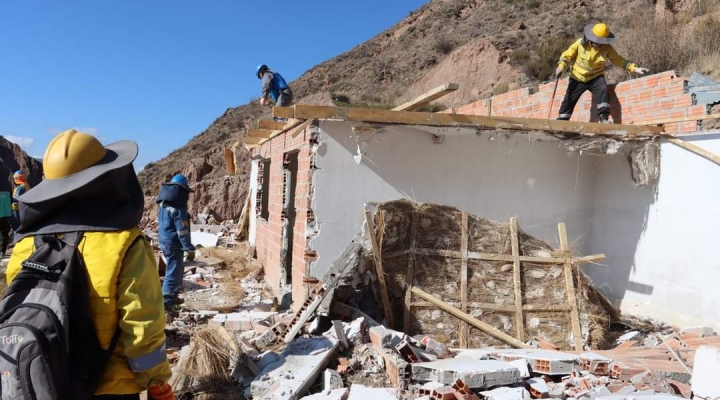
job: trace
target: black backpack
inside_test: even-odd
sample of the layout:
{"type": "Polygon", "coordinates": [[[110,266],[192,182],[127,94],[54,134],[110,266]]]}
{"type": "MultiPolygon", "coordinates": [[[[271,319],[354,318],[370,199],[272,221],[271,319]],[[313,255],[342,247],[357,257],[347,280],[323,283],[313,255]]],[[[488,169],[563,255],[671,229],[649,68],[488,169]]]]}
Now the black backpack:
{"type": "Polygon", "coordinates": [[[88,281],[86,267],[77,247],[83,236],[82,232],[65,233],[62,238],[51,235],[35,236],[35,251],[28,259],[22,262],[22,269],[11,283],[0,302],[0,371],[2,400],[10,399],[29,400],[91,399],[118,340],[120,329],[116,330],[108,350],[102,350],[91,318],[88,296],[88,281]]]}

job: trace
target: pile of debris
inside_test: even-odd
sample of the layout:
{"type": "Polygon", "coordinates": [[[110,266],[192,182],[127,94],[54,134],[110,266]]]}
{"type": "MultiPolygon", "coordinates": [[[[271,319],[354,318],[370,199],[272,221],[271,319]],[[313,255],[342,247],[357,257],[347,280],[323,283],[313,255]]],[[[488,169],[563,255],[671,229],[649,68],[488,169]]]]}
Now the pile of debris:
{"type": "MultiPolygon", "coordinates": [[[[580,257],[570,253],[562,224],[559,233],[561,247],[558,251],[520,231],[514,219],[504,224],[479,218],[450,207],[394,202],[377,205],[375,215],[367,211],[367,241],[359,237],[352,241],[294,313],[277,311],[278,304],[249,294],[234,313],[214,313],[202,335],[198,334],[179,354],[172,383],[177,395],[204,399],[210,389],[226,398],[279,399],[465,399],[516,400],[541,398],[619,400],[642,395],[662,400],[697,397],[712,400],[720,395],[713,379],[720,366],[720,338],[710,329],[679,330],[647,322],[627,325],[637,328],[617,338],[609,326],[621,324],[620,317],[578,268],[578,264],[602,259],[603,255],[580,257]]],[[[260,291],[262,275],[253,274],[242,283],[249,291],[260,291]]]]}

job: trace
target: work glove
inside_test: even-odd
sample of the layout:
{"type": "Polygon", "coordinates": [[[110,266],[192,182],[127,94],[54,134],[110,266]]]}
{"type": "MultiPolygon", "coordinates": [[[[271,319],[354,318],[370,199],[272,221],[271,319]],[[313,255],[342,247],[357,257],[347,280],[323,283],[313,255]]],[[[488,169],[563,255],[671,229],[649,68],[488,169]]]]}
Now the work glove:
{"type": "Polygon", "coordinates": [[[12,211],[17,211],[19,210],[19,206],[18,203],[12,203],[11,206],[12,211]]]}
{"type": "Polygon", "coordinates": [[[559,66],[558,66],[555,71],[555,78],[559,78],[561,76],[565,69],[565,67],[559,66]]]}
{"type": "Polygon", "coordinates": [[[639,67],[635,67],[634,70],[634,72],[639,73],[637,74],[643,75],[650,71],[648,70],[650,69],[639,67]]]}
{"type": "Polygon", "coordinates": [[[175,400],[176,398],[173,391],[171,386],[167,382],[163,386],[153,385],[148,388],[147,392],[149,397],[154,400],[175,400]]]}
{"type": "Polygon", "coordinates": [[[184,252],[185,260],[188,261],[193,261],[195,258],[195,251],[186,251],[184,252]]]}

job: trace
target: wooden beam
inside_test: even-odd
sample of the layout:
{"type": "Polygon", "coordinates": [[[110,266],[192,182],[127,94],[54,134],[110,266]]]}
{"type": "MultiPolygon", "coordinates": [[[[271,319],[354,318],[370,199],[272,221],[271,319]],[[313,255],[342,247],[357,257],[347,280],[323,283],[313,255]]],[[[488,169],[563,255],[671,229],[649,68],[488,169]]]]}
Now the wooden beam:
{"type": "Polygon", "coordinates": [[[226,165],[226,168],[227,174],[232,176],[235,175],[236,170],[236,166],[234,160],[234,153],[232,149],[228,147],[224,148],[224,157],[226,165]]]}
{"type": "Polygon", "coordinates": [[[295,111],[294,106],[288,107],[273,106],[273,117],[282,118],[293,118],[294,116],[295,111]]]}
{"type": "Polygon", "coordinates": [[[282,122],[270,120],[269,120],[262,119],[258,120],[258,129],[277,130],[283,130],[286,122],[282,122]]]}
{"type": "Polygon", "coordinates": [[[511,243],[513,259],[513,276],[515,299],[515,314],[516,338],[522,341],[525,340],[523,316],[522,303],[521,268],[520,261],[517,218],[512,217],[510,221],[510,227],[511,243]]]}
{"type": "MultiPolygon", "coordinates": [[[[468,252],[468,259],[488,261],[514,262],[514,257],[511,255],[502,255],[473,252],[468,252]]],[[[458,251],[419,248],[414,251],[419,255],[430,256],[440,256],[461,259],[463,255],[458,251]]],[[[519,256],[520,262],[524,262],[542,264],[563,264],[567,258],[559,257],[543,257],[519,256]]],[[[605,259],[605,254],[596,255],[574,258],[573,262],[580,264],[599,261],[605,259]]],[[[390,258],[395,253],[389,253],[385,258],[390,258]]]]}
{"type": "Polygon", "coordinates": [[[435,88],[417,97],[416,98],[397,107],[393,108],[393,111],[411,111],[442,97],[459,89],[459,84],[455,83],[447,83],[443,85],[435,88]]]}
{"type": "Polygon", "coordinates": [[[572,272],[572,260],[570,257],[570,250],[565,223],[559,223],[558,225],[559,239],[562,252],[568,256],[564,265],[564,271],[568,301],[571,311],[571,322],[574,338],[574,346],[576,351],[583,351],[583,343],[576,295],[572,272]]]}
{"type": "MultiPolygon", "coordinates": [[[[511,305],[505,306],[492,303],[468,302],[468,309],[479,309],[500,312],[515,313],[515,306],[511,305]]],[[[570,308],[568,306],[560,305],[556,306],[538,305],[523,305],[523,311],[538,312],[561,312],[565,313],[570,312],[570,308]]],[[[421,308],[436,307],[434,304],[426,301],[411,302],[411,307],[421,308]]],[[[456,301],[454,302],[445,302],[448,304],[457,308],[461,307],[461,303],[456,301]]]]}
{"type": "Polygon", "coordinates": [[[266,139],[271,137],[273,133],[273,131],[264,129],[249,129],[247,132],[247,137],[262,138],[266,138],[266,139]]]}
{"type": "Polygon", "coordinates": [[[299,125],[290,130],[289,133],[293,139],[306,129],[305,128],[314,120],[308,119],[299,125]]]}
{"type": "Polygon", "coordinates": [[[626,125],[539,119],[504,117],[494,117],[470,115],[399,111],[361,108],[349,108],[329,106],[296,105],[292,108],[274,107],[273,111],[275,116],[288,116],[304,119],[336,119],[348,121],[414,125],[439,126],[463,126],[491,130],[502,129],[524,131],[541,131],[575,133],[588,135],[621,136],[631,135],[640,136],[653,136],[663,132],[663,128],[656,126],[626,125]]]}
{"type": "Polygon", "coordinates": [[[528,345],[502,332],[490,325],[475,318],[468,314],[463,312],[457,308],[451,306],[445,302],[431,295],[416,287],[412,287],[413,294],[433,304],[456,317],[496,338],[517,348],[531,348],[528,345]]]}
{"type": "Polygon", "coordinates": [[[696,121],[712,119],[720,119],[720,114],[710,114],[706,115],[691,117],[682,117],[674,118],[660,119],[652,121],[648,121],[634,122],[631,124],[638,125],[662,125],[672,123],[677,123],[691,121],[696,121]]]}
{"type": "Polygon", "coordinates": [[[404,305],[403,326],[403,332],[410,332],[411,322],[411,310],[412,294],[411,290],[414,284],[414,273],[415,251],[418,217],[414,212],[411,217],[410,246],[408,253],[408,263],[406,275],[406,288],[404,305]]]}
{"type": "Polygon", "coordinates": [[[365,210],[365,218],[371,242],[380,289],[385,317],[390,327],[394,327],[392,311],[389,297],[388,288],[386,284],[384,271],[382,263],[382,259],[381,250],[375,232],[375,226],[373,222],[371,210],[365,210]]]}
{"type": "Polygon", "coordinates": [[[263,138],[251,137],[242,137],[241,139],[244,144],[260,144],[267,140],[268,139],[263,138]]]}
{"type": "MultiPolygon", "coordinates": [[[[468,260],[467,256],[468,250],[468,212],[462,212],[461,215],[461,285],[460,293],[461,297],[461,311],[467,313],[468,309],[468,260]]],[[[460,347],[464,348],[468,348],[469,344],[469,325],[465,322],[461,322],[459,329],[459,337],[460,347]]]]}
{"type": "Polygon", "coordinates": [[[676,145],[707,159],[717,164],[720,164],[720,156],[701,147],[687,141],[681,139],[676,136],[668,134],[662,134],[661,137],[676,145]]]}

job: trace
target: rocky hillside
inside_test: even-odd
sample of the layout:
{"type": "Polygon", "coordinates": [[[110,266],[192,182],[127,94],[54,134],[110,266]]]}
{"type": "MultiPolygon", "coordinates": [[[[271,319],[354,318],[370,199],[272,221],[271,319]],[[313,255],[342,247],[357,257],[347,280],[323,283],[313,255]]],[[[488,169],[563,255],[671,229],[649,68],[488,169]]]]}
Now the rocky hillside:
{"type": "MultiPolygon", "coordinates": [[[[291,84],[299,103],[323,104],[333,98],[343,105],[386,107],[398,104],[445,82],[458,82],[461,90],[443,99],[445,106],[462,104],[536,82],[542,74],[534,66],[541,61],[554,63],[558,54],[543,54],[556,51],[553,46],[557,41],[576,37],[587,22],[601,20],[610,22],[614,30],[622,30],[638,18],[646,18],[656,13],[653,0],[434,0],[410,14],[391,28],[349,51],[310,69],[291,84]]],[[[226,178],[223,148],[232,146],[253,122],[271,111],[255,102],[234,108],[229,108],[204,131],[163,159],[145,168],[140,178],[147,195],[154,195],[160,182],[172,173],[183,172],[191,175],[191,183],[202,182],[203,203],[218,220],[238,219],[246,194],[249,169],[247,153],[240,149],[237,176],[226,178]]]]}
{"type": "Polygon", "coordinates": [[[11,187],[12,183],[12,176],[15,170],[21,170],[28,174],[28,181],[32,187],[41,181],[43,175],[42,164],[33,158],[29,156],[23,151],[19,145],[15,144],[0,136],[0,190],[4,187],[11,187]]]}

